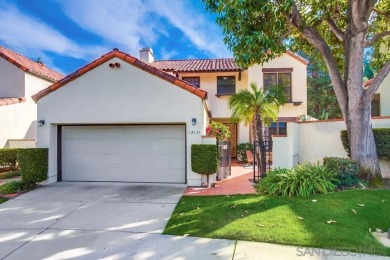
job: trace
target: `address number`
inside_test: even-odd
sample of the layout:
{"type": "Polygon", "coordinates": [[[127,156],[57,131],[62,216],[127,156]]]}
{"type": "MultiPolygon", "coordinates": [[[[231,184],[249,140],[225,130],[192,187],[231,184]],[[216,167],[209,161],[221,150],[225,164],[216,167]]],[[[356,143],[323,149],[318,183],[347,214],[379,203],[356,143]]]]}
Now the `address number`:
{"type": "Polygon", "coordinates": [[[196,131],[190,130],[189,129],[188,134],[193,135],[200,135],[201,133],[201,131],[196,131]]]}

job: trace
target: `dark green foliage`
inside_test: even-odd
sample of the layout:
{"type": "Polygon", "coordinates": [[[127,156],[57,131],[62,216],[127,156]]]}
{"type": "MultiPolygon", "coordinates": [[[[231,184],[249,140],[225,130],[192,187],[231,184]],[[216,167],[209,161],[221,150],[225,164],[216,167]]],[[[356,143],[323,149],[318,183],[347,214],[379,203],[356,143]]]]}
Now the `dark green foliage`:
{"type": "Polygon", "coordinates": [[[289,196],[307,196],[313,194],[332,192],[335,188],[334,182],[336,182],[335,175],[325,166],[317,164],[312,164],[308,163],[303,166],[299,165],[295,168],[289,169],[274,169],[267,174],[267,177],[262,180],[259,185],[259,191],[272,195],[289,196]]]}
{"type": "Polygon", "coordinates": [[[24,189],[24,182],[21,180],[14,180],[16,181],[11,181],[4,184],[0,185],[0,194],[10,194],[15,193],[24,189]]]}
{"type": "Polygon", "coordinates": [[[325,157],[323,160],[323,164],[327,166],[331,171],[335,173],[338,181],[337,186],[338,188],[347,187],[355,187],[363,181],[358,177],[360,172],[360,167],[359,169],[358,163],[352,160],[344,158],[330,157],[325,157]]]}
{"type": "Polygon", "coordinates": [[[253,144],[248,142],[246,143],[241,143],[237,145],[237,156],[238,160],[242,161],[243,162],[247,162],[247,158],[246,151],[251,150],[249,151],[253,151],[253,144]]]}
{"type": "Polygon", "coordinates": [[[7,179],[12,178],[18,176],[20,176],[20,172],[18,171],[8,171],[10,172],[6,172],[0,173],[0,179],[7,179]]]}
{"type": "Polygon", "coordinates": [[[307,81],[308,89],[307,87],[308,103],[308,114],[313,117],[318,119],[323,120],[338,118],[342,118],[341,112],[333,87],[332,83],[323,60],[318,54],[308,56],[299,51],[300,56],[301,55],[310,61],[307,68],[307,81]]]}
{"type": "Polygon", "coordinates": [[[48,149],[44,148],[30,148],[28,149],[20,149],[18,155],[19,164],[20,168],[20,172],[23,180],[27,186],[31,186],[32,187],[36,185],[36,183],[41,182],[47,179],[48,169],[48,149]]]}
{"type": "Polygon", "coordinates": [[[4,149],[0,149],[0,166],[5,167],[10,167],[12,171],[17,169],[17,154],[19,150],[18,148],[2,148],[4,149]]]}
{"type": "MultiPolygon", "coordinates": [[[[373,129],[374,138],[375,140],[378,158],[384,160],[390,160],[390,128],[375,128],[377,129],[373,129]]],[[[350,148],[347,131],[346,130],[342,130],[340,134],[340,137],[344,148],[347,153],[347,154],[350,158],[350,148]]]]}
{"type": "Polygon", "coordinates": [[[217,145],[195,144],[191,146],[191,161],[192,171],[204,175],[209,175],[213,174],[217,172],[218,163],[217,156],[217,145]]]}

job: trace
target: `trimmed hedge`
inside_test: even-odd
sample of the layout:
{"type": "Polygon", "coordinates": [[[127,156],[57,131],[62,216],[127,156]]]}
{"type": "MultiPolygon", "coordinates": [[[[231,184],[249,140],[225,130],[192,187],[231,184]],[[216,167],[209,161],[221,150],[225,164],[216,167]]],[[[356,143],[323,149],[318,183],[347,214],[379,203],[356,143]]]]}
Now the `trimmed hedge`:
{"type": "Polygon", "coordinates": [[[27,185],[35,186],[39,182],[46,180],[48,176],[48,148],[28,148],[26,149],[20,149],[18,153],[18,158],[20,169],[20,171],[23,181],[27,185]]]}
{"type": "MultiPolygon", "coordinates": [[[[373,129],[374,138],[375,140],[378,158],[384,160],[390,160],[390,128],[375,128],[377,129],[373,129]]],[[[347,154],[350,158],[350,147],[348,138],[348,134],[346,130],[342,130],[340,133],[340,137],[344,148],[347,153],[347,154]]]]}
{"type": "Polygon", "coordinates": [[[353,187],[357,185],[362,182],[358,176],[360,172],[360,169],[357,162],[350,159],[333,157],[325,157],[323,160],[323,164],[329,169],[336,174],[336,178],[338,179],[337,186],[338,188],[345,187],[353,187]]]}
{"type": "Polygon", "coordinates": [[[14,180],[0,185],[0,194],[10,194],[18,192],[22,190],[24,190],[25,184],[22,180],[14,180]]]}
{"type": "Polygon", "coordinates": [[[6,167],[10,167],[12,171],[17,169],[17,159],[19,148],[2,148],[4,149],[0,149],[0,166],[6,167]]]}
{"type": "Polygon", "coordinates": [[[192,171],[204,175],[210,175],[216,173],[218,168],[217,150],[217,146],[216,145],[206,144],[195,144],[191,146],[191,161],[192,171]]]}

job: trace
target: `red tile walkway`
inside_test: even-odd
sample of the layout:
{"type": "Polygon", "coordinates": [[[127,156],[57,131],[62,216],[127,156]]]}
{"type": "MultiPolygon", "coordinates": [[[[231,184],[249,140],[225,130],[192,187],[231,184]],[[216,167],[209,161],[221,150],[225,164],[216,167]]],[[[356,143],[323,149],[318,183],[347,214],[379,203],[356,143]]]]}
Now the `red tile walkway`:
{"type": "Polygon", "coordinates": [[[233,160],[231,169],[233,174],[227,178],[221,181],[217,181],[214,187],[209,188],[199,187],[189,187],[185,190],[184,195],[187,196],[200,196],[223,195],[246,194],[256,194],[256,190],[253,188],[251,180],[253,179],[253,167],[245,167],[233,160]]]}

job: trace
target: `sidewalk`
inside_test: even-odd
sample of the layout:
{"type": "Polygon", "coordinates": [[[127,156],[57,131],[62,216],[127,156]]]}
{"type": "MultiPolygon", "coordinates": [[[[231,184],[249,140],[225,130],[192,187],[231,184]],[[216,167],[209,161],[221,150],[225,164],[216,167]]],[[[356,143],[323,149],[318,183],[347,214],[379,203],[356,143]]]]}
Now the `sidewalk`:
{"type": "Polygon", "coordinates": [[[241,259],[282,260],[301,260],[305,259],[316,260],[324,259],[331,260],[338,259],[347,260],[354,259],[377,260],[389,260],[390,257],[386,257],[374,255],[368,255],[343,251],[336,251],[328,249],[307,248],[296,246],[288,246],[273,244],[254,242],[229,240],[223,239],[213,239],[184,236],[163,236],[159,237],[167,239],[170,242],[165,244],[164,248],[160,248],[150,252],[154,257],[148,258],[136,257],[134,259],[221,259],[232,259],[237,260],[241,259]]]}

